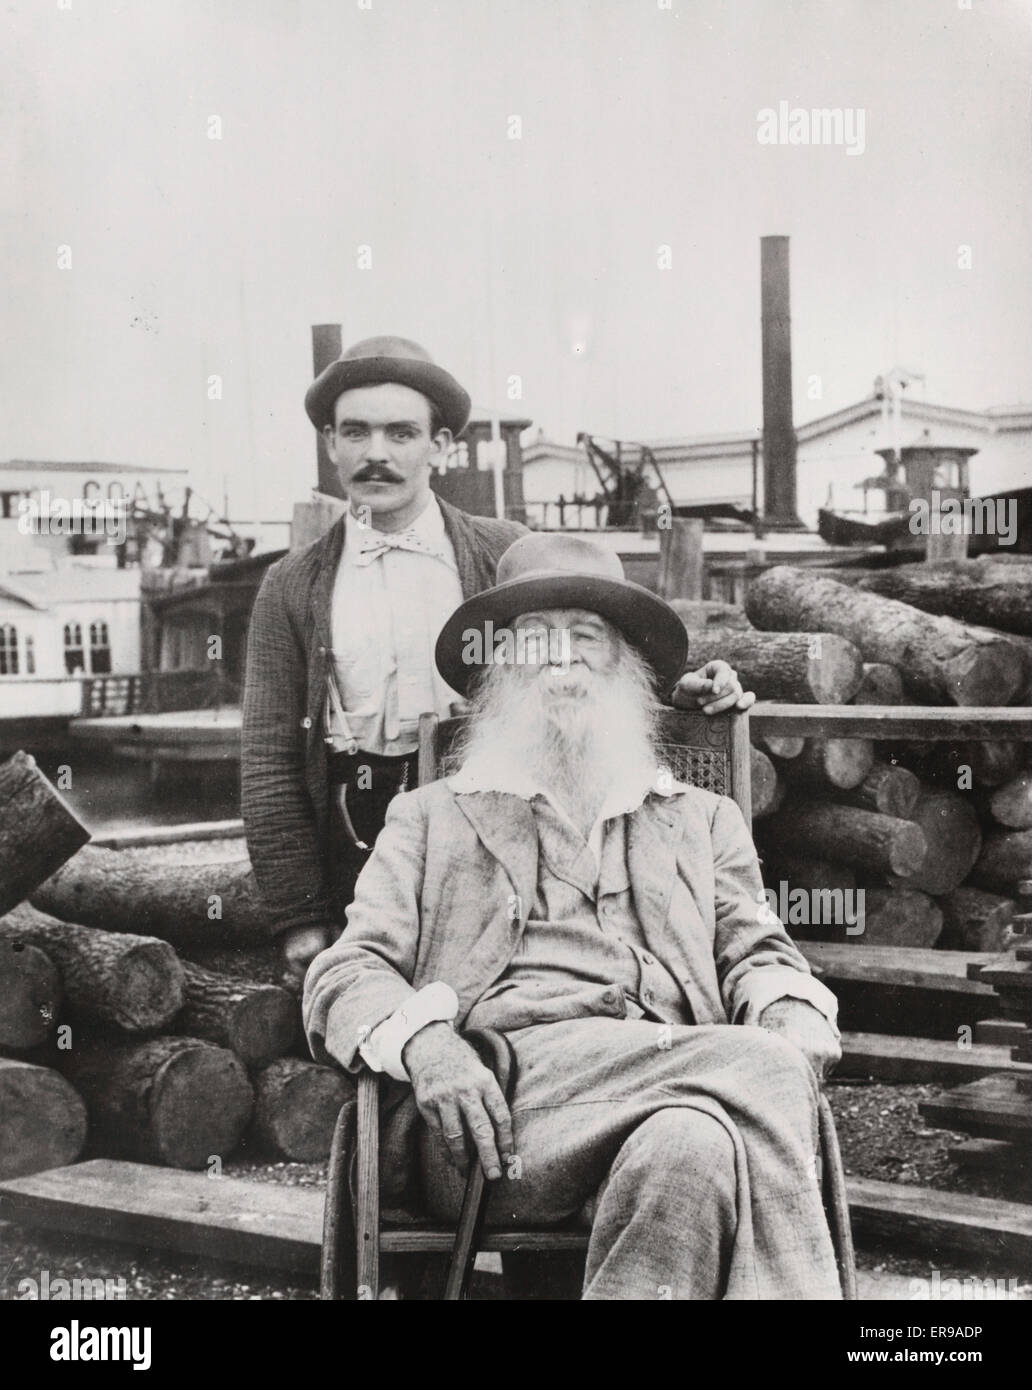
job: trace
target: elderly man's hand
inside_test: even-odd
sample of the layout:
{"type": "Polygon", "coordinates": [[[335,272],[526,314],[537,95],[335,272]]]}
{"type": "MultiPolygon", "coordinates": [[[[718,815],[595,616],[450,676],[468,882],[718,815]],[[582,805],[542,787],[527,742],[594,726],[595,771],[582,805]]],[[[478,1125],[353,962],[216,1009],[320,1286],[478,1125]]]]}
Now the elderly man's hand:
{"type": "Polygon", "coordinates": [[[829,1023],[821,1012],[807,1001],[789,997],[776,1000],[767,1006],[759,1016],[759,1026],[785,1038],[799,1048],[807,1058],[819,1079],[823,1079],[841,1057],[841,1047],[829,1023]]]}
{"type": "Polygon", "coordinates": [[[412,1082],[417,1108],[429,1128],[443,1137],[454,1163],[463,1174],[468,1170],[467,1135],[488,1180],[501,1178],[502,1162],[514,1153],[511,1118],[504,1097],[493,1074],[480,1060],[475,1051],[446,1022],[429,1023],[409,1039],[402,1051],[402,1060],[412,1082]]]}
{"type": "Polygon", "coordinates": [[[732,709],[745,711],[755,703],[755,694],[743,691],[736,672],[725,660],[712,660],[698,671],[685,673],[680,679],[672,692],[671,702],[676,708],[697,709],[701,706],[705,714],[716,714],[732,709]]]}

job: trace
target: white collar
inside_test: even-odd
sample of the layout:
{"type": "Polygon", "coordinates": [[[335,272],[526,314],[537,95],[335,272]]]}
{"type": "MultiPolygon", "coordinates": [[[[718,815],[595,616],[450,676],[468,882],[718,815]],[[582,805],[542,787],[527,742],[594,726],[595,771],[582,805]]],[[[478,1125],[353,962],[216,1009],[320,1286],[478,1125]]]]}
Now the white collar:
{"type": "MultiPolygon", "coordinates": [[[[414,534],[429,544],[438,543],[445,539],[447,535],[441,510],[436,495],[431,491],[426,505],[418,517],[402,530],[414,534]]],[[[381,532],[374,526],[364,526],[353,513],[349,504],[345,524],[345,552],[351,554],[357,550],[359,540],[382,534],[391,534],[381,532]]]]}

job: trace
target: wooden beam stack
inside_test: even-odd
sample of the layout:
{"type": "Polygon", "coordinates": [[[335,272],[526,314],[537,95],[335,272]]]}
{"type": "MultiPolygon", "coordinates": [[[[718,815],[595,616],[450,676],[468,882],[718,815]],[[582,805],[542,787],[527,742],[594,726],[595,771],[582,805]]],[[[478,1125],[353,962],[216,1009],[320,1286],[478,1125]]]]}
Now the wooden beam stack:
{"type": "Polygon", "coordinates": [[[1005,957],[979,970],[978,980],[992,986],[1000,1001],[1002,1018],[1012,1025],[1011,1058],[1029,1068],[1016,1074],[994,1074],[944,1093],[936,1102],[921,1105],[922,1114],[934,1125],[971,1134],[973,1140],[950,1151],[957,1161],[975,1167],[986,1167],[1026,1176],[1032,1171],[1032,945],[1018,947],[1013,958],[1005,957]]]}

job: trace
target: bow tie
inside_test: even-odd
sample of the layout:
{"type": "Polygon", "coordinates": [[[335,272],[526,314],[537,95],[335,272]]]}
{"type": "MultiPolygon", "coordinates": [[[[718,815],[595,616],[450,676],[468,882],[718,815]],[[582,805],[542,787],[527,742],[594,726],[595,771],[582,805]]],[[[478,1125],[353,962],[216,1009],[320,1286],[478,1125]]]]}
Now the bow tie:
{"type": "Polygon", "coordinates": [[[426,541],[411,529],[395,533],[385,533],[364,527],[359,533],[355,564],[366,566],[391,549],[407,550],[449,563],[449,557],[443,543],[426,541]]]}

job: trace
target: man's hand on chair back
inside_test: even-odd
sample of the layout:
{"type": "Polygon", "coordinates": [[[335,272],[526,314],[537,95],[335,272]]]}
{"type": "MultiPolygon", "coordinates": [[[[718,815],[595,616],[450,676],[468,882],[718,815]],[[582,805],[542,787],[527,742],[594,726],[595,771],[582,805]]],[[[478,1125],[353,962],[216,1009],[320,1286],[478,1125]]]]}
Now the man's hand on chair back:
{"type": "Polygon", "coordinates": [[[330,944],[330,931],[324,928],[303,926],[289,929],[280,936],[280,946],[285,966],[292,976],[300,983],[304,980],[308,967],[316,956],[330,944]]]}
{"type": "Polygon", "coordinates": [[[480,1060],[473,1048],[459,1037],[448,1023],[437,1022],[426,1025],[405,1044],[401,1058],[412,1082],[417,1108],[430,1129],[442,1137],[459,1172],[467,1173],[469,1152],[474,1149],[488,1180],[501,1178],[502,1163],[514,1153],[511,1119],[506,1102],[492,1072],[480,1060]]]}

